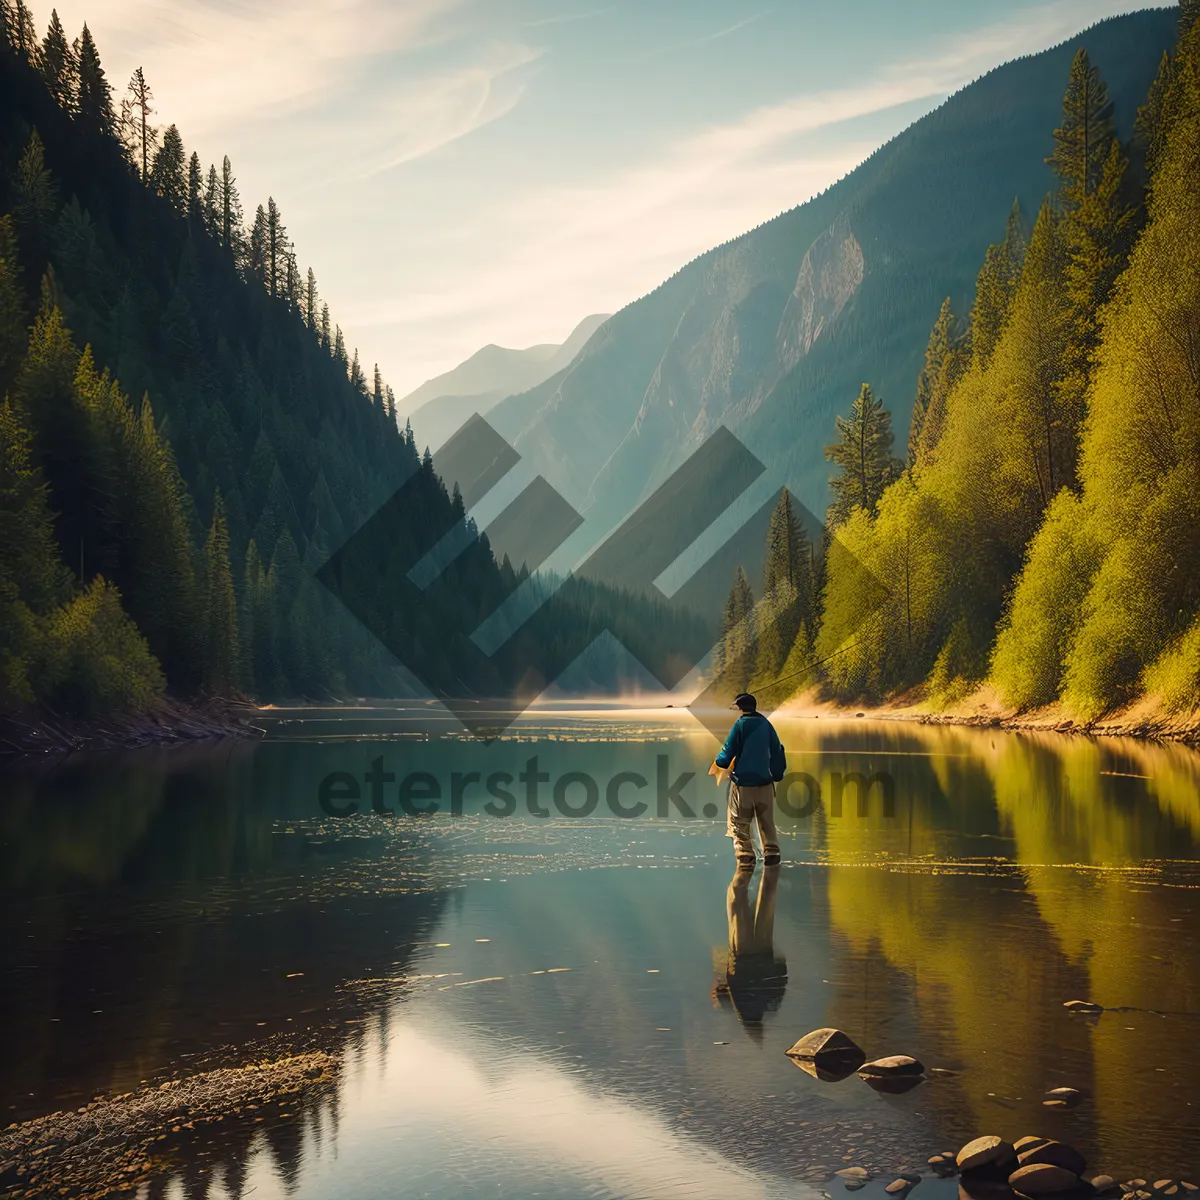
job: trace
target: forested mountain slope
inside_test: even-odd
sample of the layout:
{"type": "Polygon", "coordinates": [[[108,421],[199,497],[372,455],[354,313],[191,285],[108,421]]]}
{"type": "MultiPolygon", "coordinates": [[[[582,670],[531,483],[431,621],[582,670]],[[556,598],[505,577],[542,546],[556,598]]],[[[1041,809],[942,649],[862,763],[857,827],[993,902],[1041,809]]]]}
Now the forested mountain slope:
{"type": "Polygon", "coordinates": [[[817,512],[824,508],[828,470],[821,451],[832,435],[834,414],[847,408],[863,380],[870,380],[893,411],[903,440],[926,336],[946,295],[960,315],[969,305],[983,250],[1000,237],[1015,197],[1031,219],[1053,179],[1045,164],[1072,58],[1083,43],[1107,80],[1123,136],[1128,136],[1164,50],[1175,40],[1176,11],[1152,10],[1103,22],[1051,51],[1003,65],[949,99],[822,195],[692,262],[659,288],[614,315],[563,373],[493,409],[492,420],[601,529],[611,525],[719,424],[725,423],[817,512]]]}

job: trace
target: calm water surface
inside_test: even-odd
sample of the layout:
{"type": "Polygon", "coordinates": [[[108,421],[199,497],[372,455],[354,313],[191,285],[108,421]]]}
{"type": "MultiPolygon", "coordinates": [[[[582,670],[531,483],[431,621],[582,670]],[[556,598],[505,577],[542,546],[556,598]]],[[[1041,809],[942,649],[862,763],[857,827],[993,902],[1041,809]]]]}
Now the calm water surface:
{"type": "MultiPolygon", "coordinates": [[[[1060,1136],[1117,1178],[1187,1176],[1200,1169],[1200,950],[1197,921],[1200,756],[1179,747],[860,721],[781,721],[790,769],[818,781],[822,803],[806,816],[780,816],[785,866],[737,885],[723,820],[705,816],[724,796],[706,774],[715,743],[685,712],[560,709],[530,714],[490,747],[462,738],[428,709],[277,713],[265,741],[113,754],[6,772],[0,804],[0,1004],[0,1104],[17,1121],[178,1075],[314,1046],[336,1052],[343,1066],[336,1095],[281,1106],[244,1125],[227,1122],[173,1144],[148,1195],[191,1198],[582,1197],[841,1196],[831,1171],[854,1163],[880,1173],[862,1196],[871,1200],[895,1172],[983,1133],[1060,1136]],[[879,1095],[856,1078],[824,1084],[796,1069],[783,1053],[801,1034],[828,1024],[847,1030],[872,1057],[908,1052],[941,1072],[904,1096],[879,1095]],[[321,781],[338,771],[354,778],[360,812],[333,818],[319,804],[321,781]],[[861,812],[851,785],[837,814],[836,775],[891,778],[890,815],[879,783],[861,812]],[[1085,1103],[1069,1112],[1043,1108],[1044,1091],[1064,1084],[1084,1090],[1085,1103]],[[517,812],[490,816],[484,782],[499,773],[517,812]],[[411,806],[439,788],[441,812],[408,816],[398,802],[403,780],[411,806]],[[1088,1019],[1062,1009],[1074,997],[1116,1009],[1088,1019]],[[638,818],[615,818],[605,803],[613,787],[619,804],[648,803],[638,818]],[[538,791],[532,815],[522,774],[535,756],[538,791]],[[371,811],[371,772],[392,815],[371,811]],[[658,805],[674,786],[692,815],[658,805]]],[[[925,1180],[920,1194],[954,1196],[955,1184],[925,1180]]],[[[327,786],[336,806],[354,789],[344,778],[327,786]]]]}

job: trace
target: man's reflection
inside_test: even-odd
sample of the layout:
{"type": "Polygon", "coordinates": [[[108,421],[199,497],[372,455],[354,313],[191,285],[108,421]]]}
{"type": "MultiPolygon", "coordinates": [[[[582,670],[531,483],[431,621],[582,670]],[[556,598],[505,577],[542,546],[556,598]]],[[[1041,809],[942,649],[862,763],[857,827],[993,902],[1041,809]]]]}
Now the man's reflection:
{"type": "Polygon", "coordinates": [[[732,878],[727,893],[728,947],[723,970],[719,969],[712,995],[721,1005],[731,1007],[752,1037],[762,1041],[764,1014],[778,1010],[787,986],[787,962],[775,954],[773,947],[773,927],[779,866],[764,869],[754,905],[752,909],[749,888],[754,869],[739,868],[732,878]]]}

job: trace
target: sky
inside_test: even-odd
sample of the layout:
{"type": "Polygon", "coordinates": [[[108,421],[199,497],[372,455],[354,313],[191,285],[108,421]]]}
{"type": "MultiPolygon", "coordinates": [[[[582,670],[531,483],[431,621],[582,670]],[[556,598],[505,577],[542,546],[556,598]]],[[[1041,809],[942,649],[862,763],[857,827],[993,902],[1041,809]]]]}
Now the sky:
{"type": "MultiPolygon", "coordinates": [[[[205,165],[229,154],[248,215],[270,195],[277,200],[303,269],[313,266],[321,294],[368,370],[377,361],[399,397],[489,343],[512,346],[561,341],[586,314],[615,311],[658,285],[691,259],[819,193],[948,95],[1003,61],[1051,46],[1102,18],[1147,6],[1123,0],[642,0],[148,0],[55,0],[71,35],[87,20],[117,95],[141,65],[156,97],[157,122],[174,123],[205,165]]],[[[39,28],[50,13],[34,0],[39,28]]]]}

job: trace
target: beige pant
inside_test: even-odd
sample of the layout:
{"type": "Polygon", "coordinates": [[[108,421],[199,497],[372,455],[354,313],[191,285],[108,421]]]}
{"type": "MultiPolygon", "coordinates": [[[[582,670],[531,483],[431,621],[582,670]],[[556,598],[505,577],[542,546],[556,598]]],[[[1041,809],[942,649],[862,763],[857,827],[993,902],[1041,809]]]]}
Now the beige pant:
{"type": "Polygon", "coordinates": [[[755,851],[751,835],[751,823],[757,820],[763,856],[780,853],[773,813],[775,789],[773,784],[758,786],[741,786],[731,782],[728,807],[727,836],[733,838],[735,851],[738,857],[752,857],[755,851]]]}

